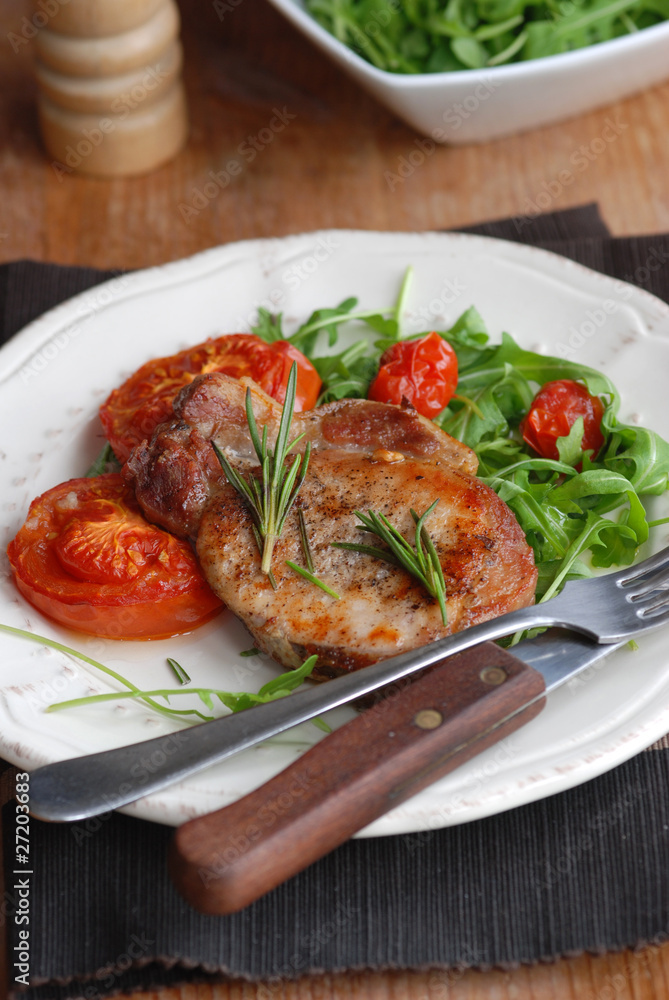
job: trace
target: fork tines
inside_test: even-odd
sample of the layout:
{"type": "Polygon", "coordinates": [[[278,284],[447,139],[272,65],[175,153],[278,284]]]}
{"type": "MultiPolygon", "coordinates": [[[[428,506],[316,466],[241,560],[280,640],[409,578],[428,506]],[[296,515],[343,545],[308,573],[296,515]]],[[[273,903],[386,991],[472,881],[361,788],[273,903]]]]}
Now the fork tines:
{"type": "Polygon", "coordinates": [[[634,590],[634,596],[640,596],[653,590],[666,588],[669,583],[669,546],[654,555],[632,567],[617,574],[619,578],[618,585],[625,589],[629,587],[634,590]]]}

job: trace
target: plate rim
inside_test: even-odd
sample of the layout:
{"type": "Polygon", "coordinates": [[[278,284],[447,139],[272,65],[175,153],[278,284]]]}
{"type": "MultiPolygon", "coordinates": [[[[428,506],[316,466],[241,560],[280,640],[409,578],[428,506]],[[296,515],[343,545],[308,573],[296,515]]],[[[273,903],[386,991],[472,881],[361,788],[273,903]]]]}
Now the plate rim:
{"type": "MultiPolygon", "coordinates": [[[[375,230],[340,228],[327,228],[288,234],[284,236],[251,238],[213,246],[179,259],[126,272],[108,278],[54,306],[28,323],[9,338],[0,348],[0,387],[17,372],[17,362],[13,356],[22,360],[46,346],[52,338],[67,331],[71,322],[61,322],[73,312],[72,320],[85,320],[90,313],[91,309],[75,312],[96,294],[107,289],[121,288],[120,294],[110,303],[102,303],[95,311],[106,309],[109,305],[158,289],[173,272],[206,265],[236,248],[250,249],[265,245],[286,244],[291,241],[322,238],[335,235],[368,238],[432,238],[461,241],[465,243],[505,247],[508,253],[526,254],[536,260],[542,258],[591,280],[595,278],[603,284],[608,284],[612,291],[622,286],[632,290],[630,296],[652,309],[669,316],[669,304],[654,294],[632,283],[596,270],[546,247],[482,234],[435,230],[375,230]],[[3,371],[3,363],[8,359],[14,368],[8,371],[3,371]],[[59,326],[49,329],[55,321],[59,326]]],[[[198,277],[204,277],[211,272],[207,269],[199,272],[198,277]]]]}
{"type": "MultiPolygon", "coordinates": [[[[565,274],[578,277],[592,288],[593,278],[601,288],[620,291],[621,286],[632,290],[624,305],[642,310],[645,319],[649,316],[666,321],[669,335],[669,304],[645,289],[603,273],[546,248],[487,235],[434,230],[416,231],[386,231],[351,229],[326,229],[291,234],[281,237],[254,238],[211,247],[179,260],[114,276],[60,303],[28,324],[0,348],[0,390],[9,379],[20,375],[21,361],[26,359],[25,347],[29,349],[28,359],[55,336],[68,328],[70,316],[77,320],[77,310],[96,291],[113,286],[120,288],[120,295],[98,308],[103,309],[116,302],[155,292],[169,280],[172,288],[174,271],[183,276],[180,283],[187,284],[195,278],[205,278],[224,266],[228,255],[243,252],[252,256],[259,248],[293,243],[300,244],[330,235],[370,238],[450,241],[475,247],[503,248],[513,258],[545,262],[549,271],[557,266],[563,279],[565,274]],[[2,371],[7,358],[11,364],[11,371],[2,371]],[[194,274],[188,275],[190,268],[195,268],[194,274]]],[[[524,801],[536,801],[603,773],[644,749],[639,743],[630,754],[622,745],[616,755],[603,757],[596,763],[587,764],[587,773],[576,781],[556,778],[546,781],[537,793],[524,801]]],[[[172,825],[172,821],[158,816],[156,810],[165,810],[154,801],[163,793],[159,793],[121,810],[135,816],[172,825]]],[[[416,825],[406,827],[397,819],[391,828],[379,827],[379,820],[361,832],[357,836],[391,835],[417,831],[416,825]]],[[[520,804],[515,802],[507,806],[480,811],[456,820],[458,824],[501,812],[520,804]]],[[[663,734],[653,731],[645,744],[646,748],[663,734]]],[[[0,743],[5,750],[4,737],[0,732],[0,743]]],[[[18,766],[31,766],[20,760],[18,766]]]]}

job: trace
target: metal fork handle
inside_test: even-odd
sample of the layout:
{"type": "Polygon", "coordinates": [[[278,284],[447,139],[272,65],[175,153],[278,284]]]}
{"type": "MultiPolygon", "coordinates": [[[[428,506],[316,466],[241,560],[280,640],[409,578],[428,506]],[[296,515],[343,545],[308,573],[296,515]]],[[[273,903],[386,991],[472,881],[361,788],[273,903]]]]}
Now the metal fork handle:
{"type": "Polygon", "coordinates": [[[128,746],[46,765],[31,774],[31,813],[39,818],[58,822],[80,820],[116,809],[183,779],[194,773],[325,712],[365,696],[380,688],[432,665],[450,655],[487,640],[497,639],[524,628],[565,623],[555,619],[559,599],[554,599],[541,612],[541,605],[515,611],[351,673],[246,711],[128,746]]]}
{"type": "MultiPolygon", "coordinates": [[[[532,627],[561,626],[575,630],[601,643],[616,643],[663,623],[666,617],[644,620],[635,616],[632,623],[622,621],[610,599],[615,591],[608,590],[662,568],[669,570],[669,547],[637,566],[597,581],[574,581],[567,584],[561,594],[547,602],[505,614],[439,640],[282,699],[240,713],[137,744],[53,764],[38,769],[31,775],[31,810],[35,816],[52,821],[78,820],[116,809],[174,783],[206,767],[329,710],[355,700],[467,648],[532,627]],[[608,592],[594,589],[606,579],[608,592]]],[[[658,576],[654,577],[653,586],[658,587],[658,576]]]]}

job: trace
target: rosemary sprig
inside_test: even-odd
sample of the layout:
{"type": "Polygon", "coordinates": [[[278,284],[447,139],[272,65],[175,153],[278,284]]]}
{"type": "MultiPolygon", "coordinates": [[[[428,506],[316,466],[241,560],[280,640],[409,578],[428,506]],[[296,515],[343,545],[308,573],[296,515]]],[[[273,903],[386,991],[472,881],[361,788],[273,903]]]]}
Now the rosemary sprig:
{"type": "Polygon", "coordinates": [[[286,559],[286,564],[295,572],[300,575],[309,582],[313,584],[321,589],[330,596],[337,600],[341,599],[339,594],[338,594],[318,577],[313,573],[299,566],[292,561],[286,559]]]}
{"type": "Polygon", "coordinates": [[[289,443],[288,439],[294,408],[296,388],[297,367],[294,362],[289,375],[279,429],[274,449],[268,448],[267,427],[263,426],[261,438],[253,412],[251,392],[247,387],[246,398],[246,413],[250,436],[261,468],[261,476],[257,477],[251,473],[245,478],[234,470],[216,443],[212,444],[227,479],[246,503],[253,522],[254,533],[261,556],[261,568],[275,588],[275,583],[271,568],[271,560],[276,539],[280,536],[287,515],[303,483],[309,463],[310,447],[308,442],[302,456],[295,457],[290,465],[286,464],[288,454],[302,438],[303,433],[289,443]]]}
{"type": "Polygon", "coordinates": [[[85,474],[86,478],[93,478],[104,474],[111,471],[121,471],[121,465],[116,458],[110,444],[106,443],[85,474]]]}
{"type": "Polygon", "coordinates": [[[307,532],[306,521],[303,510],[300,508],[298,511],[298,518],[300,537],[303,554],[308,572],[314,574],[314,569],[313,560],[307,532]]]}
{"type": "Polygon", "coordinates": [[[446,592],[444,576],[435,547],[424,525],[426,519],[440,501],[435,500],[420,517],[412,508],[410,512],[416,527],[413,547],[388,520],[383,514],[370,510],[366,515],[356,510],[355,515],[363,522],[357,527],[375,535],[387,544],[388,550],[375,546],[352,543],[332,543],[334,547],[360,552],[399,565],[416,578],[439,603],[443,624],[447,625],[447,613],[445,600],[446,592]]]}
{"type": "Polygon", "coordinates": [[[168,656],[167,661],[168,666],[172,669],[180,683],[184,685],[191,683],[191,678],[182,666],[174,659],[168,656]]]}
{"type": "Polygon", "coordinates": [[[301,567],[291,560],[286,560],[286,565],[309,582],[318,587],[338,601],[341,597],[315,574],[312,554],[309,542],[307,530],[306,521],[303,510],[301,508],[297,511],[301,546],[306,568],[301,567]]]}

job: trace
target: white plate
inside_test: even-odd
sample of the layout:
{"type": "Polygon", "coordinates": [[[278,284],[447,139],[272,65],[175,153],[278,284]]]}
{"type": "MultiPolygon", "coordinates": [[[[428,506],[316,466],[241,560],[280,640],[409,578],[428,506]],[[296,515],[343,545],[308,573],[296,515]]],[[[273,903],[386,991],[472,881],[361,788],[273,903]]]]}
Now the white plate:
{"type": "MultiPolygon", "coordinates": [[[[345,72],[406,123],[436,142],[453,144],[478,143],[548,125],[611,104],[661,82],[669,76],[667,49],[669,41],[669,21],[589,47],[543,58],[474,70],[417,74],[393,73],[378,69],[330,34],[305,9],[303,0],[269,0],[306,37],[345,72]]],[[[591,140],[592,153],[599,152],[632,124],[615,113],[613,128],[608,120],[591,140]]],[[[415,141],[393,170],[401,176],[418,166],[435,149],[415,141]]],[[[575,152],[568,166],[583,169],[575,152]]],[[[379,27],[371,18],[369,26],[370,36],[379,27]]]]}
{"type": "MultiPolygon", "coordinates": [[[[251,644],[246,631],[230,617],[209,624],[189,636],[158,642],[107,642],[64,631],[43,618],[19,597],[10,578],[4,547],[23,521],[31,499],[51,486],[84,472],[103,444],[96,410],[111,389],[145,360],[179,350],[214,334],[247,329],[259,304],[282,309],[288,331],[317,307],[332,305],[355,293],[365,308],[391,305],[407,264],[416,268],[407,329],[418,330],[449,323],[474,303],[486,320],[494,341],[507,329],[526,347],[556,353],[568,348],[580,361],[606,371],[623,391],[622,420],[640,420],[669,438],[666,385],[669,368],[669,307],[644,292],[543,251],[482,237],[444,234],[400,234],[336,231],[240,243],[210,250],[192,258],[113,280],[61,305],[25,329],[0,352],[0,417],[3,433],[1,476],[2,534],[1,622],[62,640],[147,687],[176,686],[164,662],[168,654],[180,660],[196,684],[234,690],[254,689],[277,672],[269,661],[237,655],[251,644]]],[[[663,651],[666,635],[645,636],[637,653],[625,651],[608,658],[591,676],[554,694],[540,717],[515,735],[366,828],[367,835],[424,830],[475,819],[566,789],[622,762],[669,731],[669,665],[663,651]]],[[[172,721],[154,717],[130,701],[44,714],[47,703],[111,689],[105,680],[63,654],[0,633],[0,754],[23,769],[175,731],[172,721]]],[[[231,802],[283,768],[322,734],[308,723],[293,732],[214,767],[185,782],[128,807],[128,813],[171,825],[231,802]]],[[[653,537],[653,549],[668,543],[669,531],[659,527],[653,537]]],[[[669,513],[664,496],[653,503],[655,517],[669,513]]],[[[334,722],[350,717],[350,709],[342,709],[334,722]]]]}

